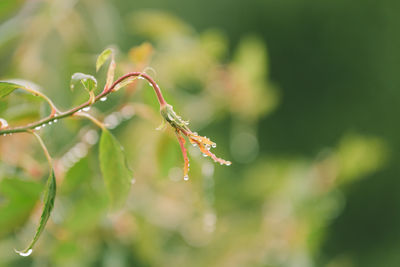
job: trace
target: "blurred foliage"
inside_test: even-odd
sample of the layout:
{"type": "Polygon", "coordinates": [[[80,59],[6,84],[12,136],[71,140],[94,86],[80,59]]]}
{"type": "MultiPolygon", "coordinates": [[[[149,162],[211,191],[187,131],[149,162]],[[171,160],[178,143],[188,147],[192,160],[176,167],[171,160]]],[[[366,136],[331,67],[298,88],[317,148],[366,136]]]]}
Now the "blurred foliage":
{"type": "MultiPolygon", "coordinates": [[[[337,51],[352,37],[353,19],[344,1],[320,3],[289,1],[280,2],[251,0],[247,5],[255,13],[246,15],[242,2],[238,1],[205,4],[209,9],[212,4],[219,20],[236,21],[222,30],[206,28],[207,18],[194,9],[192,20],[205,29],[199,32],[178,17],[162,10],[142,9],[135,1],[70,0],[4,1],[0,2],[0,73],[2,80],[20,78],[32,81],[63,110],[88,99],[83,90],[69,91],[70,76],[76,72],[95,74],[96,55],[110,45],[117,51],[117,76],[130,71],[145,71],[159,83],[167,99],[185,119],[190,119],[192,128],[216,140],[218,153],[234,162],[230,168],[215,166],[194,149],[189,148],[191,180],[182,181],[182,157],[173,131],[155,131],[161,121],[154,93],[146,83],[138,81],[98,104],[90,112],[103,119],[124,147],[135,179],[125,206],[117,211],[111,211],[98,160],[100,132],[86,120],[68,119],[41,130],[41,134],[56,162],[55,168],[59,191],[51,219],[33,254],[25,259],[12,252],[28,242],[40,217],[39,197],[48,167],[38,145],[26,133],[0,138],[0,266],[280,266],[396,266],[399,243],[386,241],[389,256],[377,248],[374,221],[350,220],[363,212],[355,207],[363,207],[384,212],[385,206],[365,205],[391,198],[378,186],[373,188],[382,194],[364,192],[351,195],[363,190],[361,181],[377,181],[385,166],[393,165],[393,142],[381,136],[379,129],[389,118],[381,117],[367,130],[375,115],[361,106],[367,94],[375,96],[376,89],[353,82],[356,77],[365,78],[364,74],[345,63],[350,60],[337,51]],[[346,14],[340,25],[346,27],[338,40],[326,35],[334,33],[336,16],[346,14]],[[249,31],[246,25],[253,21],[261,33],[268,32],[268,50],[264,40],[249,31]],[[336,64],[320,68],[318,60],[327,60],[336,64]],[[354,124],[352,120],[357,114],[363,119],[354,124]],[[264,17],[268,27],[256,20],[264,17]],[[321,36],[311,35],[321,27],[321,36]],[[338,94],[329,88],[343,88],[338,94]],[[347,216],[348,220],[341,221],[338,216],[347,216]],[[319,24],[325,15],[328,22],[319,24]],[[354,213],[349,215],[349,205],[354,213]]],[[[10,125],[20,125],[48,114],[48,106],[37,98],[17,91],[0,101],[0,118],[6,118],[10,125]]],[[[190,4],[175,0],[170,2],[169,10],[180,6],[190,11],[190,4]]],[[[99,88],[105,84],[106,70],[100,69],[99,88]]],[[[148,6],[167,8],[161,1],[149,1],[148,6]]],[[[382,102],[382,111],[388,106],[380,94],[375,100],[382,102]]],[[[354,54],[353,61],[365,53],[354,54]]],[[[360,51],[358,43],[351,51],[360,51]]],[[[182,17],[191,19],[190,12],[182,17]]]]}

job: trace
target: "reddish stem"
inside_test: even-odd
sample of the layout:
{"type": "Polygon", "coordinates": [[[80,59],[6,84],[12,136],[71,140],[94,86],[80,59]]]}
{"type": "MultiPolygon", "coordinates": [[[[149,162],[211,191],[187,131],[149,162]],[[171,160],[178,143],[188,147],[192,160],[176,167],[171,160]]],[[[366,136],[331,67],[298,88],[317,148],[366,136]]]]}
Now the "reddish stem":
{"type": "Polygon", "coordinates": [[[167,104],[161,92],[161,90],[157,84],[150,76],[145,73],[139,72],[131,72],[122,76],[112,83],[110,87],[95,97],[94,101],[90,100],[82,104],[67,111],[56,114],[52,114],[49,116],[38,121],[30,123],[24,126],[19,126],[12,128],[8,128],[0,130],[0,134],[8,134],[28,131],[30,129],[44,125],[47,123],[70,116],[82,109],[86,107],[90,106],[104,97],[111,93],[116,86],[121,82],[126,79],[130,77],[142,77],[150,83],[154,90],[161,108],[167,104]]]}

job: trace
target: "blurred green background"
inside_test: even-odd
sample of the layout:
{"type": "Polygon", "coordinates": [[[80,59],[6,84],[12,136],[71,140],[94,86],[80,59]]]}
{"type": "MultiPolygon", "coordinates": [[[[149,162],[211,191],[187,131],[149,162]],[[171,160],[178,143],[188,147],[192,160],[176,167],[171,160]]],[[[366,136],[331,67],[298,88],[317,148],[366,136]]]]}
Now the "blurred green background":
{"type": "MultiPolygon", "coordinates": [[[[181,167],[183,162],[178,143],[170,130],[155,131],[161,120],[154,94],[147,83],[139,82],[111,96],[90,112],[107,123],[124,147],[135,177],[127,205],[117,212],[109,210],[107,197],[98,165],[98,129],[85,120],[69,119],[44,129],[40,133],[56,162],[56,171],[59,188],[54,211],[45,231],[31,256],[24,258],[14,253],[13,248],[23,248],[31,238],[40,215],[40,195],[47,173],[46,159],[30,135],[20,134],[0,138],[0,266],[280,266],[307,267],[400,266],[400,180],[399,127],[394,119],[400,108],[398,101],[400,97],[399,2],[388,0],[320,1],[302,0],[193,1],[173,0],[122,1],[90,0],[1,0],[0,5],[0,79],[27,79],[34,83],[63,110],[83,102],[87,97],[83,90],[69,91],[70,76],[75,72],[94,74],[103,85],[106,70],[95,73],[95,58],[105,47],[112,46],[117,50],[117,73],[121,75],[130,71],[145,71],[159,83],[167,99],[183,117],[191,121],[191,129],[209,137],[217,143],[216,154],[233,162],[231,167],[215,165],[193,148],[188,149],[191,162],[190,181],[182,181],[181,167]]],[[[0,116],[11,125],[25,124],[49,113],[46,104],[31,96],[17,92],[0,102],[0,116]]]]}

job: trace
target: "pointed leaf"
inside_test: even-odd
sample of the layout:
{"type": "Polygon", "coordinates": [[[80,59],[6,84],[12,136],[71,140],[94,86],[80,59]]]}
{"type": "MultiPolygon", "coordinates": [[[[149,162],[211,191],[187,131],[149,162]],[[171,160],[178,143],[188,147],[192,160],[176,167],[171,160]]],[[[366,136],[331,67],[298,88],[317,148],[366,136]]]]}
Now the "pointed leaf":
{"type": "Polygon", "coordinates": [[[82,73],[74,73],[71,78],[71,81],[70,86],[72,91],[78,83],[81,83],[86,91],[90,92],[96,89],[97,89],[97,81],[95,77],[94,76],[82,73]]]}
{"type": "Polygon", "coordinates": [[[126,160],[123,149],[119,143],[113,135],[107,130],[103,130],[102,135],[100,141],[100,165],[103,176],[110,198],[112,208],[116,208],[122,205],[125,201],[127,197],[131,186],[132,174],[131,170],[127,167],[126,160]]]}
{"type": "Polygon", "coordinates": [[[47,182],[44,194],[44,205],[40,220],[39,225],[33,238],[33,239],[30,244],[25,250],[21,251],[15,251],[18,253],[22,256],[28,256],[31,254],[32,250],[33,247],[38,240],[45,227],[46,224],[50,216],[52,210],[54,206],[54,204],[56,193],[56,182],[55,175],[53,169],[52,169],[48,179],[47,182]]]}
{"type": "Polygon", "coordinates": [[[19,88],[22,88],[23,86],[13,83],[7,82],[0,82],[0,98],[2,98],[6,96],[15,90],[19,88]]]}
{"type": "Polygon", "coordinates": [[[113,51],[109,48],[106,48],[98,57],[96,63],[96,72],[97,72],[112,54],[113,51]]]}

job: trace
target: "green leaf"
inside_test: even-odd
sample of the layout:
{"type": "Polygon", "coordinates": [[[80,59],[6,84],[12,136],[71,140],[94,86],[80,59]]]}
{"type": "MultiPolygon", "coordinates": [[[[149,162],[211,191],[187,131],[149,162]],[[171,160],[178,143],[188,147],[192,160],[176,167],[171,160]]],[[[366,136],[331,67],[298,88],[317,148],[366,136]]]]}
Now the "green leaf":
{"type": "Polygon", "coordinates": [[[84,187],[84,185],[88,185],[91,177],[92,177],[92,171],[90,168],[90,163],[88,157],[84,157],[71,167],[66,173],[62,183],[59,187],[59,193],[70,196],[78,191],[84,187]]]}
{"type": "Polygon", "coordinates": [[[0,237],[14,231],[24,223],[25,223],[40,196],[40,193],[44,187],[40,183],[32,181],[27,181],[20,178],[14,177],[12,178],[5,178],[0,181],[0,199],[5,200],[0,202],[0,237]]]}
{"type": "Polygon", "coordinates": [[[0,82],[0,98],[2,98],[6,96],[15,90],[19,88],[22,88],[23,86],[13,83],[7,82],[0,82]]]}
{"type": "Polygon", "coordinates": [[[49,178],[48,178],[44,194],[44,205],[40,220],[39,225],[33,238],[33,239],[30,244],[25,250],[21,251],[15,251],[18,253],[22,256],[28,256],[32,253],[32,249],[35,244],[38,240],[45,227],[46,224],[50,216],[52,210],[54,206],[54,204],[56,193],[56,181],[54,171],[52,168],[49,178]]]}
{"type": "Polygon", "coordinates": [[[96,63],[96,72],[97,72],[112,54],[113,51],[109,48],[106,48],[98,57],[96,63]]]}
{"type": "Polygon", "coordinates": [[[86,91],[90,92],[96,89],[97,89],[97,81],[95,77],[94,76],[82,73],[74,73],[71,78],[71,80],[70,87],[72,91],[77,84],[81,83],[86,91]]]}
{"type": "Polygon", "coordinates": [[[113,135],[107,130],[103,130],[100,142],[99,154],[101,171],[109,194],[112,208],[116,208],[122,205],[125,201],[127,197],[131,186],[132,174],[131,170],[127,167],[126,160],[123,149],[119,143],[113,135]]]}

